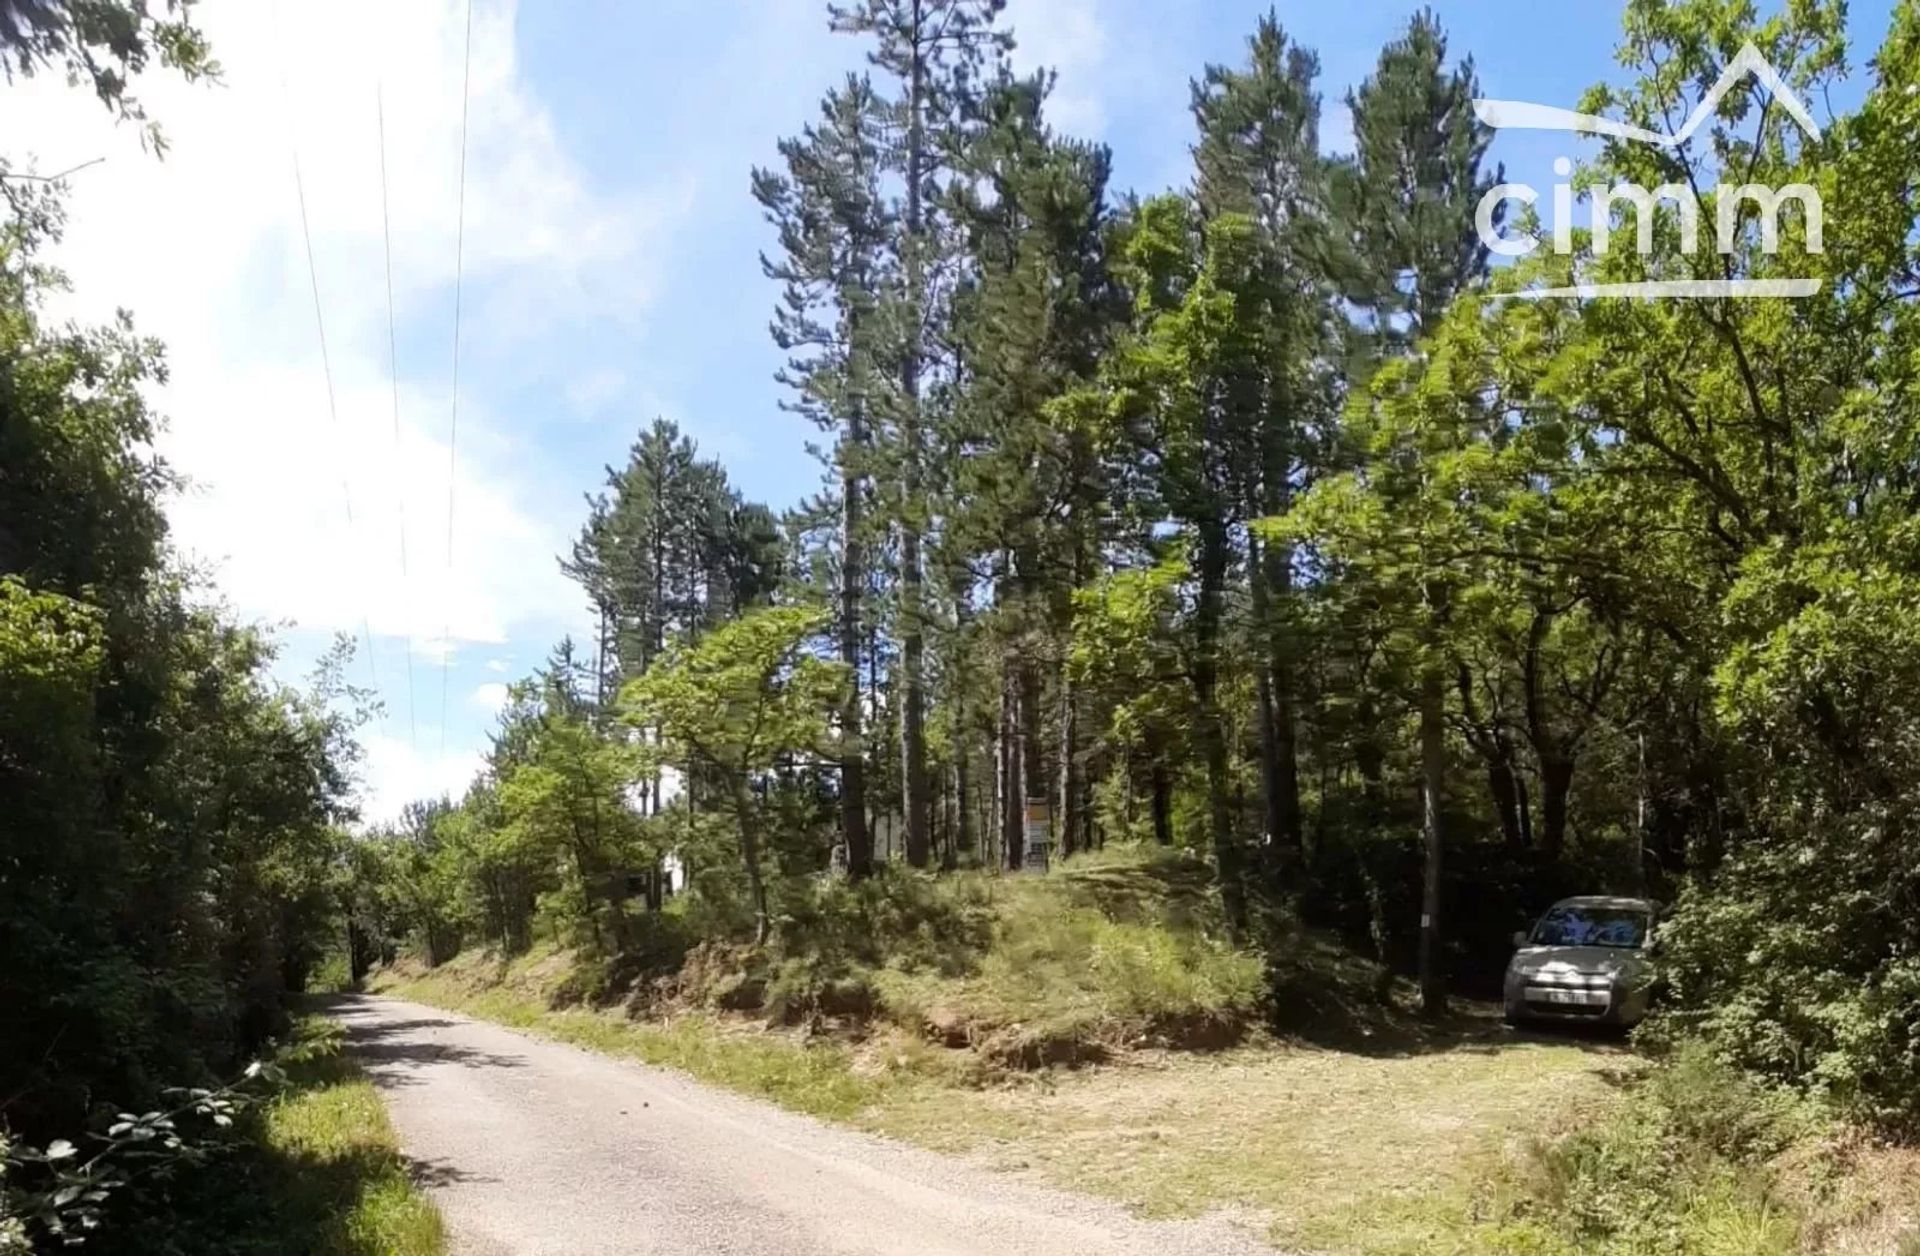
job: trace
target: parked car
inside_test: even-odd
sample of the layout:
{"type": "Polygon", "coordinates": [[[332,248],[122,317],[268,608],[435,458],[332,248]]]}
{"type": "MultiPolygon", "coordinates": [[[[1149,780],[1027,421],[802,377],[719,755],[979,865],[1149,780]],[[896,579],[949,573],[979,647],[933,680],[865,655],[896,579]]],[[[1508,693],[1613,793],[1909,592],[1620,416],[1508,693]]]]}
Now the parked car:
{"type": "Polygon", "coordinates": [[[1510,1026],[1532,1021],[1584,1022],[1626,1027],[1636,1024],[1646,1016],[1655,976],[1653,960],[1658,905],[1647,899],[1595,896],[1568,898],[1554,904],[1529,931],[1514,934],[1516,950],[1505,977],[1505,1019],[1510,1026]]]}

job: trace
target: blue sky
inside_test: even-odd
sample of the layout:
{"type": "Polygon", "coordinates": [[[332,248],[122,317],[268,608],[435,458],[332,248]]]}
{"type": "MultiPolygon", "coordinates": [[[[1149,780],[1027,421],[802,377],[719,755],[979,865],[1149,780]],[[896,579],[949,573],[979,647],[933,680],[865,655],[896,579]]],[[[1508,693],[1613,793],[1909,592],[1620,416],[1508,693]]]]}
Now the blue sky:
{"type": "MultiPolygon", "coordinates": [[[[748,495],[785,507],[818,485],[805,423],[781,411],[766,323],[776,294],[758,268],[769,235],[748,192],[748,171],[811,116],[822,90],[861,60],[857,42],[828,33],[819,0],[475,0],[464,235],[459,438],[448,457],[465,0],[207,0],[202,10],[227,82],[209,90],[156,81],[142,91],[174,141],[172,155],[157,163],[83,95],[46,82],[8,89],[27,104],[26,146],[47,170],[108,156],[74,181],[73,224],[61,257],[77,284],[68,312],[95,319],[122,305],[171,346],[174,378],[154,398],[172,424],[161,449],[197,486],[173,511],[176,536],[238,613],[282,626],[284,673],[299,675],[337,631],[374,639],[351,678],[376,677],[388,714],[364,733],[367,813],[389,815],[411,795],[460,788],[475,768],[503,688],[585,618],[553,562],[582,519],[581,497],[656,414],[678,421],[748,495]],[[390,370],[379,156],[385,117],[396,367],[390,370]],[[315,322],[315,277],[333,387],[330,406],[315,322]],[[304,233],[292,170],[297,155],[307,201],[304,233]]],[[[1064,127],[1112,146],[1118,187],[1154,192],[1187,179],[1188,81],[1208,62],[1235,62],[1266,4],[1221,0],[1010,0],[1021,61],[1060,68],[1055,115],[1064,127]]],[[[1456,55],[1472,53],[1487,95],[1571,106],[1586,85],[1615,76],[1616,5],[1465,3],[1436,3],[1456,55]]],[[[1408,16],[1409,4],[1274,5],[1288,32],[1320,53],[1328,145],[1345,146],[1344,96],[1408,16]]],[[[1548,187],[1562,138],[1504,133],[1494,147],[1512,177],[1548,187]]],[[[1855,3],[1856,66],[1885,29],[1885,2],[1855,3]]]]}

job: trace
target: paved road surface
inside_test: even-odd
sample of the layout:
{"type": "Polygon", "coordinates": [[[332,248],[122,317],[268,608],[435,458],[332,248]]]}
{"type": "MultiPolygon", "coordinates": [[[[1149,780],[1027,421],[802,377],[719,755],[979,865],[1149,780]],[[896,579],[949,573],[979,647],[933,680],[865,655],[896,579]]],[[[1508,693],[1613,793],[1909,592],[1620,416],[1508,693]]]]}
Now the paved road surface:
{"type": "Polygon", "coordinates": [[[948,1158],[837,1128],[693,1082],[679,1074],[612,1059],[416,1004],[365,996],[344,999],[334,1008],[358,1057],[382,1090],[406,1151],[445,1216],[460,1256],[590,1256],[601,1253],[733,1254],[737,1256],[1019,1256],[1273,1256],[1227,1221],[1146,1223],[1104,1203],[1078,1199],[948,1158]]]}

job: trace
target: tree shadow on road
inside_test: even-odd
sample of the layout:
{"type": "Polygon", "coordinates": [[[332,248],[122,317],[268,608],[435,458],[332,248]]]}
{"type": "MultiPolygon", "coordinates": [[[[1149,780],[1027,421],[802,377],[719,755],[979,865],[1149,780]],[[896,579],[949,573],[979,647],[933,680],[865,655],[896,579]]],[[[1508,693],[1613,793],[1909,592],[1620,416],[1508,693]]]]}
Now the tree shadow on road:
{"type": "Polygon", "coordinates": [[[445,1159],[432,1160],[408,1156],[405,1161],[408,1178],[417,1186],[424,1189],[432,1189],[457,1184],[491,1184],[500,1181],[496,1176],[475,1173],[462,1169],[445,1159]]]}
{"type": "Polygon", "coordinates": [[[349,996],[317,1000],[320,1008],[335,1018],[344,1030],[347,1050],[364,1066],[378,1086],[412,1085],[410,1074],[437,1064],[455,1063],[468,1068],[520,1068],[526,1064],[524,1056],[479,1050],[435,1038],[434,1032],[456,1027],[460,1022],[440,1017],[421,1017],[392,1020],[372,1020],[366,1014],[366,1005],[349,996]]]}

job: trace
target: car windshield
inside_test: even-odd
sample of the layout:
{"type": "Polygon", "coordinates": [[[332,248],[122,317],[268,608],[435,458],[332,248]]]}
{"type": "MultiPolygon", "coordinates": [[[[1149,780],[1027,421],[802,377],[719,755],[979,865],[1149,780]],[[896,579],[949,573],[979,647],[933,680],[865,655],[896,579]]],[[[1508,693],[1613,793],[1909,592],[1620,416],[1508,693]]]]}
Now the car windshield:
{"type": "Polygon", "coordinates": [[[1630,908],[1563,904],[1552,908],[1539,922],[1532,933],[1532,944],[1540,946],[1599,946],[1625,948],[1637,948],[1643,945],[1650,920],[1644,910],[1630,908]]]}

